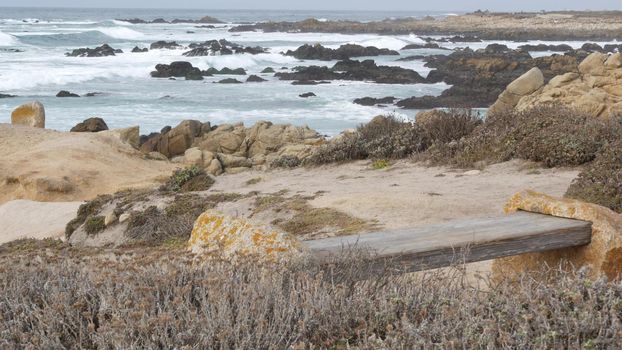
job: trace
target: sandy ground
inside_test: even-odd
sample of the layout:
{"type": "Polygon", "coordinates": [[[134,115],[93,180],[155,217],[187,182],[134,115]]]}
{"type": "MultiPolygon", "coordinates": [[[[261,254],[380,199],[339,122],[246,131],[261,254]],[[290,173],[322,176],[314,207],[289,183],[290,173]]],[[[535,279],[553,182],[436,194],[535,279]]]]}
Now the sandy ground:
{"type": "MultiPolygon", "coordinates": [[[[308,169],[280,170],[266,172],[252,171],[236,174],[219,176],[210,192],[238,193],[243,194],[254,192],[268,194],[286,191],[285,196],[304,195],[316,195],[310,204],[317,207],[330,207],[378,224],[379,229],[394,229],[412,227],[464,218],[493,216],[502,214],[505,202],[515,193],[522,190],[530,189],[561,197],[578,173],[577,169],[542,169],[523,161],[514,161],[490,166],[482,171],[476,170],[467,171],[440,167],[426,167],[420,164],[404,161],[398,162],[386,169],[373,170],[367,160],[352,163],[308,169]]],[[[80,202],[68,203],[39,203],[27,201],[12,201],[0,206],[0,243],[26,236],[41,238],[46,237],[61,237],[66,223],[73,218],[80,202]]],[[[241,211],[248,210],[246,202],[224,203],[219,209],[231,215],[239,215],[241,211]]],[[[470,276],[489,273],[490,262],[468,264],[467,271],[470,276]]],[[[255,217],[262,224],[269,224],[269,218],[255,217]]]]}
{"type": "Polygon", "coordinates": [[[66,224],[75,217],[78,208],[81,202],[37,202],[26,200],[14,200],[0,205],[0,244],[22,238],[35,238],[39,239],[48,238],[63,238],[66,224]]]}
{"type": "MultiPolygon", "coordinates": [[[[577,169],[540,169],[525,161],[513,161],[491,166],[482,171],[475,170],[469,171],[424,166],[407,162],[399,162],[384,170],[372,170],[369,162],[362,161],[349,164],[311,169],[299,169],[288,171],[254,172],[221,176],[212,190],[216,191],[246,193],[253,191],[264,193],[275,193],[285,190],[290,194],[311,195],[321,193],[310,204],[319,207],[331,207],[363,219],[377,221],[382,229],[394,229],[412,227],[459,219],[501,215],[506,201],[515,193],[528,188],[556,196],[563,196],[571,182],[578,174],[577,169]],[[257,184],[247,185],[246,181],[261,178],[257,184]]],[[[466,264],[466,273],[469,283],[478,284],[483,281],[477,277],[490,275],[491,261],[466,264]]],[[[223,207],[228,214],[235,215],[244,208],[227,202],[223,207]]]]}
{"type": "Polygon", "coordinates": [[[523,161],[513,161],[491,166],[481,171],[476,170],[468,171],[426,166],[408,162],[398,162],[387,169],[373,170],[367,160],[338,166],[328,166],[312,169],[301,169],[265,172],[253,171],[232,175],[219,176],[211,191],[234,192],[244,194],[249,192],[274,193],[285,190],[291,195],[299,194],[310,195],[321,193],[309,204],[319,207],[331,207],[366,220],[376,220],[384,229],[395,229],[429,224],[470,217],[481,217],[502,214],[505,202],[515,193],[528,188],[556,196],[563,196],[567,188],[579,172],[575,169],[541,169],[523,161]],[[257,178],[261,179],[257,184],[247,185],[246,181],[257,178]]]}
{"type": "Polygon", "coordinates": [[[4,124],[0,124],[0,148],[3,154],[0,160],[0,204],[13,199],[27,199],[39,201],[71,201],[93,199],[97,194],[111,193],[124,188],[150,186],[169,175],[175,167],[170,163],[143,159],[140,153],[112,136],[99,133],[73,133],[4,124]]]}

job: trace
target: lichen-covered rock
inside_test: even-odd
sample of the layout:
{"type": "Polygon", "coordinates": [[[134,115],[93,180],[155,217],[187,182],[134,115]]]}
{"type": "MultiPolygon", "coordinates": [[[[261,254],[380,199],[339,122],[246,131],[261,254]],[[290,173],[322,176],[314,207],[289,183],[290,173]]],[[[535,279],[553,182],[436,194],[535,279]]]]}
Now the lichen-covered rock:
{"type": "Polygon", "coordinates": [[[18,107],[12,112],[11,117],[11,124],[16,125],[23,125],[40,128],[45,128],[45,110],[43,105],[38,101],[34,101],[29,103],[24,104],[18,107]]]}
{"type": "Polygon", "coordinates": [[[229,217],[215,211],[208,210],[196,219],[189,243],[189,248],[193,253],[207,256],[222,257],[234,261],[243,257],[250,257],[265,262],[287,261],[300,256],[302,252],[302,247],[299,241],[293,237],[283,232],[271,230],[265,227],[256,226],[243,219],[229,217]]]}
{"type": "Polygon", "coordinates": [[[511,276],[524,271],[537,271],[544,263],[555,268],[561,261],[568,261],[576,267],[589,266],[594,278],[605,274],[610,280],[622,275],[622,216],[606,208],[593,204],[585,203],[577,200],[556,198],[532,191],[524,191],[515,195],[510,199],[505,208],[506,213],[520,210],[592,222],[592,242],[586,246],[555,250],[546,252],[525,254],[512,257],[498,259],[493,262],[492,271],[496,279],[511,276]]]}

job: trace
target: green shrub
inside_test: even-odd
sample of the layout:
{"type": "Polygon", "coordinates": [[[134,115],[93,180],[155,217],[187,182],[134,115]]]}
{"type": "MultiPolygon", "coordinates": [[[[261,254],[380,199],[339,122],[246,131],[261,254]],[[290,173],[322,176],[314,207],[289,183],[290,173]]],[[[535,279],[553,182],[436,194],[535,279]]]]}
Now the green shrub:
{"type": "Polygon", "coordinates": [[[375,170],[379,170],[384,169],[390,166],[390,164],[388,160],[384,159],[380,159],[372,162],[371,167],[375,170]]]}
{"type": "Polygon", "coordinates": [[[65,230],[65,238],[69,239],[75,230],[79,228],[89,217],[98,213],[105,204],[111,201],[113,197],[109,195],[103,195],[96,198],[81,205],[80,206],[77,213],[77,217],[72,220],[66,225],[65,230]]]}
{"type": "Polygon", "coordinates": [[[618,141],[605,146],[603,150],[591,164],[587,165],[575,180],[571,184],[566,194],[567,197],[573,198],[607,207],[617,212],[622,213],[622,141],[618,141]]]}
{"type": "Polygon", "coordinates": [[[103,216],[91,216],[86,219],[86,220],[84,224],[84,228],[85,232],[89,235],[94,235],[104,230],[106,226],[105,225],[105,217],[103,216]]]}
{"type": "Polygon", "coordinates": [[[184,192],[201,191],[208,190],[215,182],[213,178],[206,173],[203,169],[195,165],[184,169],[177,169],[165,184],[161,188],[162,191],[184,192]]]}

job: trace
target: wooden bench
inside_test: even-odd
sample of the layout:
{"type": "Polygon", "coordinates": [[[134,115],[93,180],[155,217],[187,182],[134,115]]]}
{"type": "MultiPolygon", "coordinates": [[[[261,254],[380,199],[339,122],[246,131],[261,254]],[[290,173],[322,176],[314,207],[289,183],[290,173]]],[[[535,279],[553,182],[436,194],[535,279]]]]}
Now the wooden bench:
{"type": "Polygon", "coordinates": [[[513,214],[495,217],[460,220],[414,228],[329,238],[304,242],[314,255],[321,259],[342,254],[344,249],[357,248],[371,251],[379,264],[386,265],[388,261],[393,266],[403,272],[411,272],[447,266],[457,263],[464,263],[480,261],[526,253],[539,252],[555,249],[579,246],[591,243],[591,223],[582,221],[526,212],[518,212],[513,214]]]}

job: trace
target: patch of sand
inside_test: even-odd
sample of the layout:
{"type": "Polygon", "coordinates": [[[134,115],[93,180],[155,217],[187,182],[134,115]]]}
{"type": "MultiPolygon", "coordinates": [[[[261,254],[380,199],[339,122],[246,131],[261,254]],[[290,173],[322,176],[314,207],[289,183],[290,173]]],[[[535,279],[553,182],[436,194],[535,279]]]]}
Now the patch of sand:
{"type": "Polygon", "coordinates": [[[233,175],[219,176],[211,191],[233,192],[244,194],[254,191],[262,193],[274,193],[285,190],[289,196],[297,194],[310,195],[320,193],[310,204],[317,207],[331,207],[366,220],[376,220],[385,229],[396,229],[430,224],[469,217],[483,217],[501,214],[505,202],[518,191],[530,189],[556,196],[563,196],[570,183],[579,174],[577,169],[546,169],[534,168],[532,164],[522,161],[513,161],[490,166],[482,171],[468,171],[451,169],[443,167],[426,167],[420,164],[402,161],[384,170],[372,170],[368,161],[362,161],[347,164],[307,169],[281,170],[267,172],[251,171],[233,175]],[[260,178],[257,183],[248,185],[246,181],[260,178]]]}
{"type": "Polygon", "coordinates": [[[34,238],[38,239],[49,238],[63,238],[66,224],[75,217],[78,208],[82,202],[37,202],[26,200],[14,200],[0,205],[0,244],[23,238],[34,238]]]}
{"type": "Polygon", "coordinates": [[[39,201],[72,201],[92,199],[99,194],[112,193],[121,189],[151,186],[157,183],[170,174],[175,166],[167,162],[147,160],[136,150],[109,134],[93,133],[73,133],[5,124],[0,124],[0,149],[3,155],[0,159],[0,204],[13,199],[27,199],[39,201]]]}

